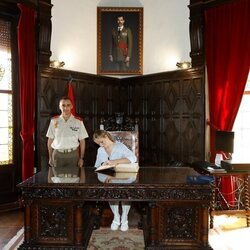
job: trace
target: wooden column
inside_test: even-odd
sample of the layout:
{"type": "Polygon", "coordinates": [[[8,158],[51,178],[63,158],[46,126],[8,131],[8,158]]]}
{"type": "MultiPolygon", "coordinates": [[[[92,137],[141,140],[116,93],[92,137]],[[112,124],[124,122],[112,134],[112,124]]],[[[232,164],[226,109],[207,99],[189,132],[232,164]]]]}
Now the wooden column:
{"type": "Polygon", "coordinates": [[[148,246],[152,247],[153,246],[157,245],[158,237],[157,232],[157,228],[158,216],[158,210],[155,202],[153,203],[149,203],[149,239],[148,246]]]}
{"type": "Polygon", "coordinates": [[[204,43],[204,13],[203,4],[201,1],[197,0],[190,0],[190,6],[189,4],[190,12],[190,22],[189,26],[190,40],[191,49],[190,56],[192,60],[192,67],[196,67],[203,66],[205,63],[205,54],[204,43]]]}
{"type": "Polygon", "coordinates": [[[51,16],[51,9],[52,7],[51,0],[40,0],[39,3],[39,8],[37,25],[38,37],[38,45],[37,43],[38,49],[37,47],[38,53],[38,64],[42,64],[48,66],[49,66],[50,58],[51,54],[52,54],[50,50],[51,36],[52,29],[51,16]]]}
{"type": "Polygon", "coordinates": [[[75,214],[74,212],[75,216],[75,245],[82,245],[83,232],[83,228],[82,207],[84,205],[80,204],[77,204],[75,210],[75,214]]]}
{"type": "Polygon", "coordinates": [[[25,207],[25,211],[24,226],[25,230],[24,228],[25,235],[24,233],[24,242],[26,243],[30,243],[30,242],[31,234],[30,236],[31,230],[31,219],[30,221],[31,213],[31,207],[30,209],[31,202],[27,202],[26,200],[25,207]]]}
{"type": "Polygon", "coordinates": [[[247,227],[250,227],[250,209],[249,204],[250,206],[249,201],[249,177],[248,175],[244,175],[244,202],[246,214],[246,217],[247,227]]]}

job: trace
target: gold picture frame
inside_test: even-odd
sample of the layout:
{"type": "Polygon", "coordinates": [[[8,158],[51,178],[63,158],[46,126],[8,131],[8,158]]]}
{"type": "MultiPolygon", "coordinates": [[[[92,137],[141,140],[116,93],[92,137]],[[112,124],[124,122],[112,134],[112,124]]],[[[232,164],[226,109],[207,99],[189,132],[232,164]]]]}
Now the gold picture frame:
{"type": "Polygon", "coordinates": [[[143,8],[117,7],[97,7],[97,74],[102,75],[142,75],[143,69],[142,61],[143,57],[142,50],[143,52],[143,8]],[[123,27],[120,32],[118,26],[123,22],[123,27]]]}

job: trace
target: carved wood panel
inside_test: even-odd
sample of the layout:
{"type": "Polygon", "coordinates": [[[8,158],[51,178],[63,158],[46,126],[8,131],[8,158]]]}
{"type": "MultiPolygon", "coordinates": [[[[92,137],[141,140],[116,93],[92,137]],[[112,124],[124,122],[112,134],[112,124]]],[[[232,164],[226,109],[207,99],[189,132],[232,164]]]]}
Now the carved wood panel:
{"type": "MultiPolygon", "coordinates": [[[[51,199],[36,199],[32,201],[29,200],[26,204],[26,242],[19,248],[24,249],[28,249],[27,243],[33,244],[34,249],[51,249],[59,244],[64,249],[77,249],[73,246],[79,245],[79,240],[81,245],[85,249],[91,234],[92,219],[90,217],[89,205],[84,203],[83,201],[77,202],[73,201],[69,196],[67,200],[62,200],[62,192],[59,200],[55,200],[55,197],[51,199]],[[27,214],[27,207],[29,212],[27,214]],[[79,231],[80,233],[80,239],[79,236],[79,231]]],[[[51,193],[47,190],[46,192],[51,193]]]]}
{"type": "MultiPolygon", "coordinates": [[[[131,112],[134,116],[139,115],[140,144],[140,156],[144,161],[145,164],[164,165],[171,161],[178,161],[191,162],[204,158],[204,122],[205,116],[204,112],[205,108],[204,99],[204,81],[202,69],[194,69],[185,71],[177,71],[169,72],[136,78],[132,78],[133,82],[130,81],[132,96],[130,106],[137,110],[140,106],[140,111],[131,112]]],[[[124,80],[124,83],[128,83],[128,80],[124,80]]]]}
{"type": "Polygon", "coordinates": [[[177,202],[158,202],[157,205],[159,216],[159,220],[157,226],[157,232],[159,241],[161,245],[166,247],[170,245],[176,245],[185,244],[190,245],[190,249],[200,249],[201,245],[203,245],[202,241],[204,240],[199,232],[202,230],[208,230],[208,223],[201,229],[201,221],[203,220],[203,216],[207,216],[207,208],[202,206],[198,206],[193,202],[187,202],[181,204],[177,202]]]}

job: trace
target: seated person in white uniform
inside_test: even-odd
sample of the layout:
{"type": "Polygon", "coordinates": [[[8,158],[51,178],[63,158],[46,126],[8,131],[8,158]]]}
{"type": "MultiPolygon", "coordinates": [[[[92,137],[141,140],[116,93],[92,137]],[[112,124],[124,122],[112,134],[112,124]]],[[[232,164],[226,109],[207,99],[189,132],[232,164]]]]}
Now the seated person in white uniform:
{"type": "Polygon", "coordinates": [[[75,116],[71,113],[73,106],[71,100],[67,97],[60,98],[59,107],[61,111],[61,115],[56,116],[51,119],[49,127],[46,135],[48,138],[48,143],[47,143],[49,155],[49,164],[53,170],[54,176],[59,177],[65,177],[65,175],[74,177],[79,176],[79,166],[80,168],[84,165],[85,140],[88,136],[86,129],[81,118],[75,116]]]}
{"type": "MultiPolygon", "coordinates": [[[[102,130],[98,130],[94,132],[93,137],[94,142],[101,146],[98,148],[95,166],[97,168],[102,165],[114,165],[124,163],[135,163],[137,160],[135,154],[122,143],[118,142],[115,142],[111,135],[106,131],[102,130]]],[[[110,228],[113,230],[118,230],[120,226],[121,231],[128,231],[128,215],[131,205],[127,202],[122,202],[122,214],[120,217],[119,208],[119,201],[117,202],[109,202],[112,211],[114,215],[114,218],[110,228]]]]}

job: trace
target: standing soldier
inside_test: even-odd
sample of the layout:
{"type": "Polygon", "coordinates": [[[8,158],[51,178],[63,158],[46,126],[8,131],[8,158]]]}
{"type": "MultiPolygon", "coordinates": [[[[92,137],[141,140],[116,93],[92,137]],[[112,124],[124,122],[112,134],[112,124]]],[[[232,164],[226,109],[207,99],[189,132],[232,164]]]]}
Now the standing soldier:
{"type": "Polygon", "coordinates": [[[55,176],[62,174],[68,173],[72,173],[74,175],[78,175],[79,169],[83,166],[84,162],[85,146],[85,139],[88,135],[82,120],[79,117],[73,116],[71,112],[73,107],[71,100],[67,97],[62,97],[59,102],[59,107],[61,111],[61,115],[56,116],[51,119],[49,127],[46,135],[48,138],[48,143],[47,143],[49,155],[49,165],[53,167],[53,171],[55,176]]]}

